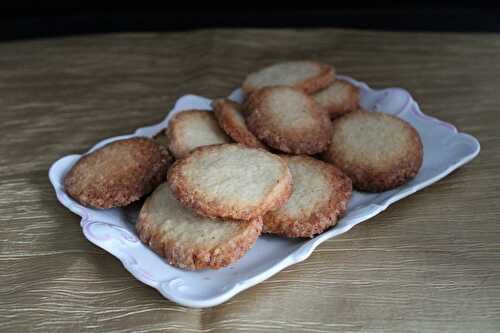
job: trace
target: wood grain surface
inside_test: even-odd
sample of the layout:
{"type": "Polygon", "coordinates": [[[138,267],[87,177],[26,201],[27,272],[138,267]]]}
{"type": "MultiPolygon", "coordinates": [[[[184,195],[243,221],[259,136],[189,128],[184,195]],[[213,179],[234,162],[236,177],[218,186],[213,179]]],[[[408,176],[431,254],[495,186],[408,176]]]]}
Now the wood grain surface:
{"type": "Polygon", "coordinates": [[[0,43],[0,125],[2,136],[0,151],[0,332],[67,332],[90,331],[113,332],[229,332],[240,331],[263,332],[291,331],[324,332],[500,332],[500,34],[447,34],[328,30],[206,30],[180,33],[100,35],[0,43]],[[135,128],[159,122],[178,97],[190,93],[213,97],[225,96],[239,84],[248,72],[277,61],[310,58],[335,64],[339,73],[349,75],[378,88],[396,86],[408,89],[426,113],[457,125],[458,129],[476,136],[483,146],[479,157],[438,183],[397,203],[378,216],[343,235],[321,245],[307,261],[291,267],[220,306],[204,310],[184,308],[162,298],[157,291],[138,282],[121,265],[117,259],[87,241],[80,230],[79,218],[58,203],[47,177],[49,165],[63,155],[83,152],[103,138],[132,132],[135,128]]]}

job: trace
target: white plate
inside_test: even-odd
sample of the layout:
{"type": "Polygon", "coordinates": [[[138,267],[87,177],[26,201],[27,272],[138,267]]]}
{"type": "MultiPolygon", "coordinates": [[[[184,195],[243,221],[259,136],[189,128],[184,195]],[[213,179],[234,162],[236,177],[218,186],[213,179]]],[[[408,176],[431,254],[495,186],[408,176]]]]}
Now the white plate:
{"type": "MultiPolygon", "coordinates": [[[[319,244],[346,231],[386,209],[389,205],[441,179],[457,168],[473,159],[479,153],[480,147],[478,140],[467,134],[459,133],[454,126],[423,114],[418,105],[405,90],[394,88],[382,90],[372,90],[365,84],[346,77],[341,77],[353,83],[361,89],[361,103],[364,108],[393,114],[410,122],[420,133],[424,148],[424,158],[422,167],[417,177],[405,185],[393,190],[377,194],[354,192],[346,214],[334,228],[310,240],[293,240],[269,236],[261,236],[254,247],[239,261],[233,265],[224,269],[193,272],[185,271],[171,266],[138,240],[133,226],[139,207],[101,210],[85,208],[66,195],[62,184],[65,175],[82,155],[65,156],[54,163],[49,170],[49,177],[60,202],[74,213],[82,217],[81,224],[85,238],[120,259],[126,269],[139,280],[156,289],[165,297],[179,304],[191,307],[208,307],[220,304],[246,289],[257,284],[293,264],[305,260],[319,244]]],[[[140,128],[133,134],[106,139],[95,145],[91,151],[112,141],[137,136],[152,136],[167,125],[173,115],[187,109],[210,109],[210,100],[199,96],[188,95],[179,99],[174,108],[161,123],[148,127],[140,128]]],[[[243,94],[239,89],[231,94],[230,98],[240,102],[243,94]]]]}

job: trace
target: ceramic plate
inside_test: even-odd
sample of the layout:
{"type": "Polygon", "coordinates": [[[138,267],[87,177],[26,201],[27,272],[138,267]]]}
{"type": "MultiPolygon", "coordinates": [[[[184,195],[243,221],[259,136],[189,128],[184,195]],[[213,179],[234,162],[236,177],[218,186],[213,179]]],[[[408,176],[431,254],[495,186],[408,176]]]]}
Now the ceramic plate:
{"type": "MultiPolygon", "coordinates": [[[[374,194],[354,192],[346,214],[334,228],[312,239],[293,240],[271,236],[261,236],[255,245],[240,261],[229,267],[218,270],[206,270],[195,272],[186,271],[173,267],[143,244],[139,240],[134,229],[135,220],[140,207],[133,205],[124,209],[114,209],[100,210],[83,207],[69,197],[65,192],[63,186],[64,176],[82,155],[71,155],[63,157],[54,163],[49,170],[49,177],[59,201],[70,210],[81,217],[81,226],[86,239],[107,251],[119,259],[127,270],[139,280],[156,289],[165,297],[181,305],[192,307],[209,307],[223,303],[240,292],[265,280],[287,267],[307,259],[315,248],[326,240],[346,232],[359,223],[367,220],[384,210],[393,203],[437,181],[471,160],[479,153],[480,145],[476,138],[464,133],[459,133],[453,125],[425,115],[407,91],[397,88],[374,90],[363,83],[347,77],[338,76],[359,87],[361,91],[361,105],[368,110],[385,112],[405,119],[417,129],[422,139],[424,148],[424,158],[422,167],[417,177],[405,185],[390,191],[374,194]]],[[[173,115],[187,109],[210,109],[210,100],[199,96],[188,95],[179,99],[174,108],[162,122],[152,126],[140,128],[132,134],[106,139],[95,145],[90,151],[94,150],[112,141],[137,136],[146,136],[150,137],[166,126],[173,115]]],[[[243,97],[241,90],[236,90],[230,95],[231,99],[240,102],[243,97]]]]}

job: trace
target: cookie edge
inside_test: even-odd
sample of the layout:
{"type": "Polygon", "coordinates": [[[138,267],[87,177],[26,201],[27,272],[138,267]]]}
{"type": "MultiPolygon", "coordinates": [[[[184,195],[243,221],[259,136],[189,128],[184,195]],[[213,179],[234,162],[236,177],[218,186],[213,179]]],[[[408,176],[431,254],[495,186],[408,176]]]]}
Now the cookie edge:
{"type": "Polygon", "coordinates": [[[186,207],[193,210],[200,215],[211,218],[217,218],[241,220],[250,220],[264,214],[268,211],[282,206],[288,199],[291,195],[293,186],[291,173],[285,161],[278,156],[263,149],[253,148],[248,147],[241,144],[221,144],[206,146],[196,148],[188,157],[176,161],[171,167],[168,172],[167,181],[170,188],[178,200],[186,207]],[[248,149],[256,149],[271,155],[274,158],[278,158],[283,168],[283,174],[278,184],[273,187],[258,206],[238,209],[232,209],[210,201],[195,193],[190,193],[188,182],[177,170],[188,163],[199,154],[203,153],[206,150],[218,149],[227,145],[236,145],[248,149]]]}
{"type": "Polygon", "coordinates": [[[165,147],[151,139],[146,137],[135,137],[127,139],[114,141],[103,146],[96,150],[81,157],[64,177],[64,191],[73,199],[85,207],[101,209],[106,209],[126,206],[127,205],[140,199],[144,196],[150,193],[160,184],[165,181],[169,168],[173,162],[173,158],[165,147]],[[162,157],[157,163],[157,166],[152,168],[149,178],[149,181],[141,186],[128,186],[124,189],[117,185],[114,186],[112,192],[118,192],[123,199],[104,199],[103,203],[96,202],[96,192],[90,199],[84,200],[81,199],[81,194],[73,193],[71,180],[74,176],[77,166],[82,164],[90,158],[98,154],[101,155],[104,148],[114,144],[123,144],[124,141],[133,141],[141,141],[145,140],[152,143],[157,146],[162,157]]]}
{"type": "Polygon", "coordinates": [[[245,105],[247,112],[246,122],[249,129],[258,139],[262,141],[270,147],[285,153],[299,155],[303,154],[312,155],[320,153],[326,150],[329,145],[332,135],[332,126],[330,118],[317,102],[310,96],[299,89],[286,86],[275,86],[263,88],[251,95],[245,105]],[[260,107],[261,102],[276,89],[290,89],[303,94],[310,104],[312,115],[318,122],[321,128],[316,129],[315,133],[306,133],[310,131],[297,131],[299,130],[287,131],[293,133],[285,133],[272,128],[266,111],[260,107]]]}
{"type": "MultiPolygon", "coordinates": [[[[330,151],[330,145],[321,155],[322,160],[332,164],[347,174],[351,179],[353,183],[353,187],[357,190],[365,192],[378,193],[394,189],[407,183],[417,176],[423,163],[423,145],[418,131],[408,122],[398,117],[377,111],[377,114],[381,114],[398,121],[410,133],[411,143],[409,150],[413,152],[405,155],[412,157],[396,163],[389,169],[381,171],[371,168],[361,167],[346,169],[339,160],[342,161],[342,154],[336,153],[330,151]],[[333,155],[337,156],[334,159],[333,155]]],[[[333,131],[345,121],[349,119],[347,117],[355,112],[374,113],[370,111],[358,110],[342,117],[333,122],[333,131]]]]}
{"type": "Polygon", "coordinates": [[[215,117],[219,125],[225,133],[237,142],[252,148],[258,148],[267,149],[266,147],[247,127],[243,128],[237,124],[229,113],[226,108],[230,107],[227,100],[223,99],[217,99],[212,101],[211,105],[214,111],[215,117]]]}
{"type": "MultiPolygon", "coordinates": [[[[290,85],[289,87],[294,87],[299,89],[308,94],[316,92],[326,87],[334,81],[336,77],[336,71],[334,66],[324,63],[307,60],[303,61],[294,61],[296,62],[307,62],[315,65],[319,67],[319,72],[318,74],[303,81],[294,85],[290,85]]],[[[258,70],[247,75],[243,83],[241,88],[247,96],[251,95],[252,93],[261,89],[270,86],[256,87],[251,85],[247,82],[250,75],[256,73],[265,69],[281,63],[275,63],[258,70]]],[[[280,62],[282,63],[291,62],[295,62],[293,61],[280,62]]]]}
{"type": "Polygon", "coordinates": [[[240,223],[249,225],[245,226],[246,230],[233,239],[221,245],[209,250],[204,250],[193,248],[189,251],[182,253],[182,247],[178,247],[176,240],[171,240],[165,241],[161,239],[162,235],[158,230],[156,233],[150,221],[150,214],[146,212],[149,206],[149,201],[147,200],[141,210],[135,227],[140,240],[157,254],[166,259],[170,265],[183,269],[192,271],[210,268],[211,269],[219,269],[230,265],[237,261],[247,253],[253,246],[256,242],[262,231],[263,222],[261,217],[240,223]]]}
{"type": "Polygon", "coordinates": [[[274,234],[280,235],[292,238],[311,238],[319,234],[336,225],[338,221],[345,213],[347,209],[347,205],[352,195],[352,183],[350,178],[339,169],[332,165],[315,159],[311,157],[302,155],[295,156],[287,156],[286,159],[301,158],[303,162],[313,164],[320,163],[320,167],[328,174],[331,182],[335,187],[331,192],[328,200],[306,219],[296,218],[284,218],[276,215],[271,211],[267,213],[263,216],[263,233],[274,234]]]}

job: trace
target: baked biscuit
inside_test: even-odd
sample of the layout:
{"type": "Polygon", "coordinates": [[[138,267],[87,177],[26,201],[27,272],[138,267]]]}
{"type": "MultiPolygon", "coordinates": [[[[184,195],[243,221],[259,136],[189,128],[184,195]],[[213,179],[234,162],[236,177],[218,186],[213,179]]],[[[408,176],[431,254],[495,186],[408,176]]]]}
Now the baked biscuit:
{"type": "Polygon", "coordinates": [[[232,101],[223,99],[217,99],[212,102],[212,106],[214,110],[214,114],[220,126],[231,138],[237,142],[253,148],[261,148],[266,149],[266,147],[256,138],[254,134],[249,131],[245,122],[241,109],[242,109],[241,105],[232,101]]]}
{"type": "Polygon", "coordinates": [[[188,110],[176,114],[171,120],[167,130],[167,139],[169,143],[169,150],[177,160],[178,159],[185,157],[195,148],[202,146],[232,142],[232,140],[220,129],[212,112],[204,110],[188,110]]]}
{"type": "Polygon", "coordinates": [[[246,104],[247,112],[246,123],[251,132],[266,144],[271,147],[287,153],[312,155],[325,150],[330,140],[332,125],[328,116],[315,101],[312,97],[295,88],[282,86],[264,88],[256,92],[249,97],[246,104]]]}
{"type": "Polygon", "coordinates": [[[270,210],[276,209],[282,206],[292,193],[292,177],[285,161],[278,156],[261,149],[250,148],[240,144],[224,144],[201,147],[195,150],[187,157],[174,163],[168,173],[168,183],[173,192],[183,205],[194,210],[199,214],[209,217],[216,217],[243,220],[249,220],[261,216],[270,210]]]}
{"type": "Polygon", "coordinates": [[[82,205],[95,208],[104,208],[121,207],[139,199],[150,192],[161,183],[165,181],[168,168],[171,162],[171,157],[166,148],[147,138],[138,137],[112,142],[97,150],[82,157],[73,167],[66,176],[64,182],[65,189],[68,194],[82,205]]]}
{"type": "Polygon", "coordinates": [[[218,269],[229,265],[241,258],[254,244],[261,232],[262,226],[261,216],[249,221],[224,221],[200,216],[182,206],[174,196],[167,184],[163,182],[146,201],[140,212],[136,228],[141,240],[160,256],[165,257],[171,265],[188,270],[198,270],[207,268],[218,269]]]}
{"type": "Polygon", "coordinates": [[[248,95],[257,90],[264,87],[282,85],[295,87],[307,93],[312,93],[327,87],[335,78],[335,69],[330,65],[309,61],[292,61],[288,62],[278,63],[264,68],[247,76],[242,86],[243,91],[248,95]]]}
{"type": "Polygon", "coordinates": [[[333,132],[331,144],[323,154],[324,160],[332,163],[348,175],[352,179],[354,188],[362,191],[375,192],[381,192],[400,186],[416,176],[422,164],[423,154],[423,148],[419,134],[412,126],[405,121],[394,116],[378,112],[371,112],[359,110],[347,114],[333,122],[333,132]]]}
{"type": "Polygon", "coordinates": [[[292,175],[293,183],[293,192],[288,201],[279,209],[266,213],[263,217],[264,226],[263,232],[283,235],[289,237],[312,237],[335,225],[340,217],[344,215],[347,205],[352,193],[352,186],[351,181],[347,176],[334,166],[307,156],[281,156],[286,160],[292,175]]]}
{"type": "Polygon", "coordinates": [[[347,81],[337,79],[332,85],[318,92],[313,95],[316,102],[326,110],[332,119],[336,118],[351,111],[358,109],[359,97],[359,88],[358,88],[347,81]]]}

